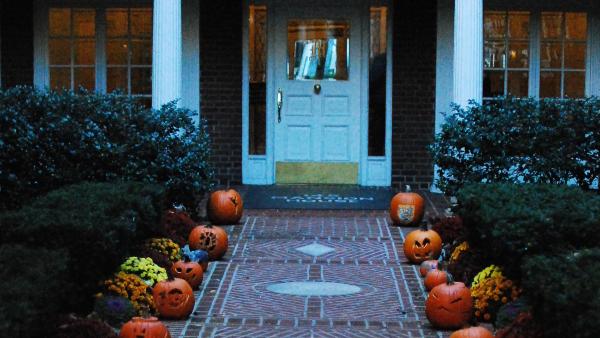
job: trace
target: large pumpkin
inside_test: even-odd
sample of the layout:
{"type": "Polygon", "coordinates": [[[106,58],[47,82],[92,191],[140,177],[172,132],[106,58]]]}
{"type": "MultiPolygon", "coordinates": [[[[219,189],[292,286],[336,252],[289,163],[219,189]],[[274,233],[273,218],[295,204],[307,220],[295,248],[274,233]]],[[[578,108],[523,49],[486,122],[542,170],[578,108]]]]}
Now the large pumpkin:
{"type": "Polygon", "coordinates": [[[208,202],[207,210],[209,219],[215,224],[237,224],[242,217],[243,209],[243,202],[239,193],[233,189],[227,190],[219,190],[212,193],[208,202]]]}
{"type": "Polygon", "coordinates": [[[433,269],[427,273],[424,283],[426,290],[428,291],[432,290],[435,286],[445,283],[447,280],[447,274],[444,270],[433,269]]]}
{"type": "Polygon", "coordinates": [[[429,271],[434,270],[432,269],[437,269],[438,265],[438,260],[427,260],[422,262],[419,268],[419,271],[422,277],[425,277],[429,271]]]}
{"type": "Polygon", "coordinates": [[[198,225],[190,232],[188,240],[191,250],[205,250],[208,254],[210,260],[217,260],[224,256],[228,248],[228,235],[223,229],[217,226],[207,225],[198,225]]]}
{"type": "Polygon", "coordinates": [[[425,310],[427,318],[434,327],[444,329],[456,329],[461,327],[468,323],[472,315],[473,302],[470,291],[462,282],[453,282],[451,275],[449,273],[447,282],[434,287],[429,294],[425,304],[425,310]]]}
{"type": "Polygon", "coordinates": [[[171,272],[174,277],[183,279],[188,282],[193,289],[197,289],[203,280],[203,268],[200,263],[194,262],[181,260],[172,264],[171,268],[171,272]]]}
{"type": "Polygon", "coordinates": [[[145,318],[139,317],[135,317],[123,325],[120,331],[119,337],[124,338],[172,338],[166,326],[155,317],[149,317],[145,318]]]}
{"type": "Polygon", "coordinates": [[[192,313],[195,302],[195,298],[191,286],[185,280],[178,278],[158,282],[152,290],[155,306],[161,317],[175,319],[185,318],[192,313]]]}
{"type": "Polygon", "coordinates": [[[418,194],[410,191],[410,186],[407,186],[407,191],[396,194],[392,199],[390,205],[390,217],[395,225],[408,226],[413,226],[420,223],[424,215],[424,199],[418,194]]]}
{"type": "Polygon", "coordinates": [[[473,326],[475,327],[471,327],[459,330],[451,334],[450,338],[494,338],[494,335],[488,329],[478,326],[473,326]]]}
{"type": "Polygon", "coordinates": [[[413,263],[421,263],[427,260],[437,259],[441,252],[442,248],[442,240],[438,233],[432,230],[427,230],[426,223],[422,228],[411,232],[406,236],[403,247],[406,258],[413,263]]]}

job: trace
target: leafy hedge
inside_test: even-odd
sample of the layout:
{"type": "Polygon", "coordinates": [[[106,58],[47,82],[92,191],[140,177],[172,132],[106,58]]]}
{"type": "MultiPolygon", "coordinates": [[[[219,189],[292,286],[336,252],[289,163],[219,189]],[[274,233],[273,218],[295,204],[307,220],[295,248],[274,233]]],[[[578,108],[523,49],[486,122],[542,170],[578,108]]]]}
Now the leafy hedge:
{"type": "Polygon", "coordinates": [[[558,183],[576,182],[583,190],[597,185],[600,174],[600,98],[576,99],[525,99],[506,97],[491,104],[481,105],[473,103],[466,108],[454,106],[451,114],[446,116],[446,120],[431,149],[434,160],[439,169],[439,178],[438,186],[448,194],[454,194],[465,184],[471,182],[558,183]]]}
{"type": "Polygon", "coordinates": [[[212,185],[213,171],[208,163],[210,142],[204,121],[200,121],[198,128],[192,121],[193,111],[178,108],[172,103],[164,106],[159,110],[147,109],[131,98],[116,94],[105,95],[83,91],[77,93],[66,91],[59,92],[39,90],[28,87],[16,87],[0,91],[0,185],[3,196],[0,202],[0,210],[18,207],[32,198],[62,186],[84,181],[102,182],[119,180],[161,183],[168,188],[169,198],[174,202],[185,202],[192,206],[194,194],[200,194],[212,185]]]}

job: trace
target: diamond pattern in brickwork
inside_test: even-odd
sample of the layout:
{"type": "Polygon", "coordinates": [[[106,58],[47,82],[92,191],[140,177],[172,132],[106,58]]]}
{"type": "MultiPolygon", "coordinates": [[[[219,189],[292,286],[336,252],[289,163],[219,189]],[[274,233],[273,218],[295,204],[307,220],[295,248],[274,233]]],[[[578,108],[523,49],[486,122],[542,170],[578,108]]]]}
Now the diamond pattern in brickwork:
{"type": "Polygon", "coordinates": [[[307,245],[297,248],[295,249],[307,255],[310,255],[315,257],[319,256],[335,251],[335,249],[331,247],[319,244],[320,243],[314,243],[307,245]]]}

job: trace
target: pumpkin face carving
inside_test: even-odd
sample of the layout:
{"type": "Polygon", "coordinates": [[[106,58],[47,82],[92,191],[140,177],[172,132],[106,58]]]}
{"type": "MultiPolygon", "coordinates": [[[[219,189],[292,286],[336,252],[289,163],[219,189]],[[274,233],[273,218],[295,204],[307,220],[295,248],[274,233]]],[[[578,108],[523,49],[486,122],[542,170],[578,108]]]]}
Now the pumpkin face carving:
{"type": "Polygon", "coordinates": [[[428,319],[435,328],[452,329],[460,328],[468,322],[472,315],[472,310],[473,304],[470,291],[462,282],[453,282],[451,276],[448,275],[448,282],[434,287],[431,291],[425,303],[425,311],[428,319]]]}
{"type": "Polygon", "coordinates": [[[396,194],[392,199],[390,205],[390,217],[395,225],[408,226],[416,225],[420,223],[424,215],[424,199],[417,193],[410,192],[410,186],[407,186],[407,191],[396,194]]]}
{"type": "Polygon", "coordinates": [[[227,190],[219,190],[212,193],[208,202],[207,210],[209,219],[215,224],[219,224],[223,225],[228,224],[237,224],[241,218],[243,213],[243,202],[239,193],[233,189],[227,190]]]}
{"type": "Polygon", "coordinates": [[[405,239],[403,247],[406,258],[413,263],[421,263],[427,260],[437,259],[441,252],[442,246],[442,241],[440,236],[434,230],[426,230],[426,225],[424,228],[410,232],[405,239]]]}
{"type": "Polygon", "coordinates": [[[156,308],[162,317],[175,319],[184,318],[190,315],[194,307],[195,299],[191,286],[184,280],[179,278],[173,278],[175,279],[162,281],[155,285],[153,291],[153,295],[156,308]]]}
{"type": "Polygon", "coordinates": [[[478,326],[474,326],[476,327],[472,327],[459,330],[451,334],[450,338],[494,338],[494,336],[490,331],[485,328],[478,326]]]}
{"type": "Polygon", "coordinates": [[[193,289],[197,289],[202,282],[203,278],[203,270],[202,266],[198,263],[194,262],[188,262],[181,260],[174,263],[171,267],[171,272],[174,277],[183,279],[188,282],[193,289]]]}
{"type": "Polygon", "coordinates": [[[168,330],[165,325],[160,322],[156,317],[150,317],[146,318],[138,317],[134,317],[128,322],[123,325],[121,329],[119,337],[124,338],[172,338],[168,330]]]}
{"type": "Polygon", "coordinates": [[[208,253],[209,259],[214,260],[222,258],[228,250],[228,237],[226,232],[221,228],[217,226],[205,225],[196,226],[190,233],[188,240],[190,248],[194,250],[203,250],[208,253]]]}

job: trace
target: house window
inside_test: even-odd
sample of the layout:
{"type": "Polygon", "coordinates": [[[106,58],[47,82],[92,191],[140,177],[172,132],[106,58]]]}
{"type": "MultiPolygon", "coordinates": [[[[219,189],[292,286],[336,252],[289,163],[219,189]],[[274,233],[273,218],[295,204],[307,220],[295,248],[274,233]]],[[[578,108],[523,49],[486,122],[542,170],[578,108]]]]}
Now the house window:
{"type": "Polygon", "coordinates": [[[249,151],[250,155],[262,155],[266,154],[266,79],[267,75],[266,71],[267,65],[267,7],[251,4],[249,7],[249,94],[249,151]]]}
{"type": "Polygon", "coordinates": [[[530,14],[526,12],[503,12],[491,11],[485,13],[484,20],[484,98],[489,99],[497,96],[510,95],[525,97],[529,95],[530,44],[529,40],[530,14]]]}
{"type": "Polygon", "coordinates": [[[386,119],[387,81],[387,7],[370,7],[369,70],[369,107],[368,156],[385,156],[386,119]]]}
{"type": "Polygon", "coordinates": [[[579,98],[585,95],[586,56],[587,46],[587,17],[585,13],[543,12],[541,18],[540,71],[540,97],[566,97],[579,98]]]}
{"type": "Polygon", "coordinates": [[[76,89],[81,86],[89,90],[94,90],[96,73],[95,69],[96,59],[95,51],[96,45],[96,27],[95,22],[96,10],[90,9],[52,8],[49,13],[49,65],[50,87],[54,89],[76,89]]]}

